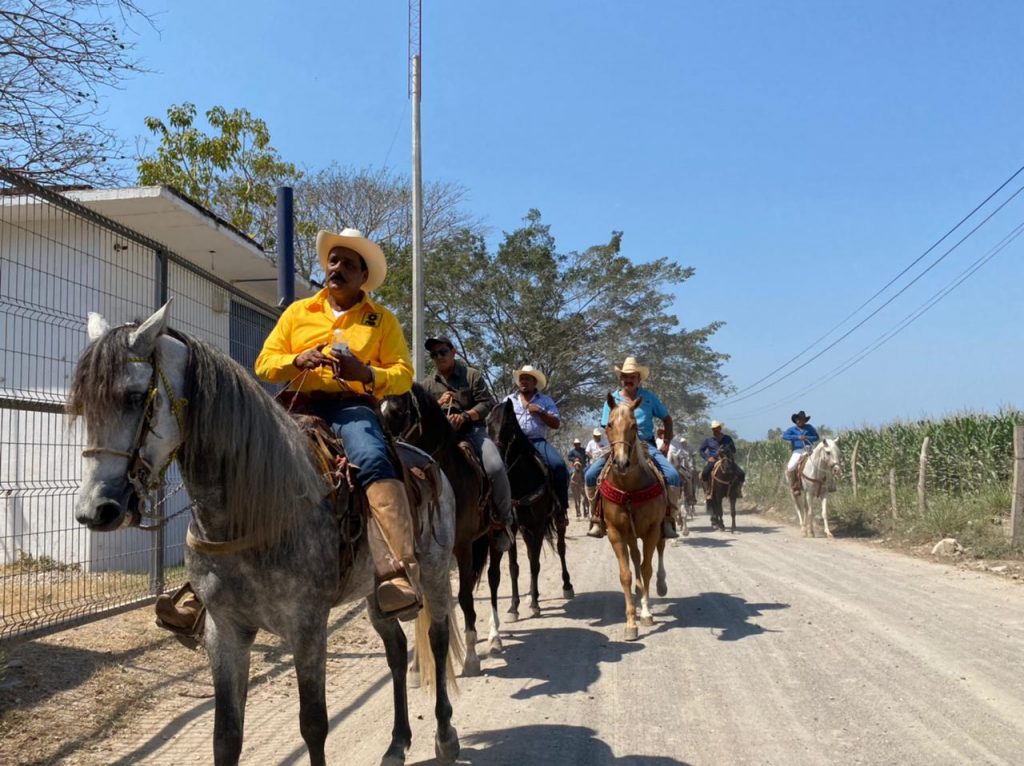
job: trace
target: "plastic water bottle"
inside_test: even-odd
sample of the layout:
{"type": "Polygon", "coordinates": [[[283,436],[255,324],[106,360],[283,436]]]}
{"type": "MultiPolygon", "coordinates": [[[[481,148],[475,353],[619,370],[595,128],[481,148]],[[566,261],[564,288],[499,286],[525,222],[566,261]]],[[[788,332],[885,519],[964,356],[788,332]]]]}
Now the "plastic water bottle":
{"type": "Polygon", "coordinates": [[[337,328],[333,330],[333,336],[331,346],[331,356],[335,359],[339,359],[343,356],[351,353],[348,345],[341,330],[337,328]]]}

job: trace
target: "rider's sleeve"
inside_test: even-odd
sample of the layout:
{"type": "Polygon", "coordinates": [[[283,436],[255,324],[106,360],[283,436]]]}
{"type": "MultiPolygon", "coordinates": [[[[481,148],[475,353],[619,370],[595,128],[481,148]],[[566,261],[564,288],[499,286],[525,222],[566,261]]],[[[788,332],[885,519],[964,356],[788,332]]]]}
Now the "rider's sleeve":
{"type": "Polygon", "coordinates": [[[805,427],[808,433],[809,440],[812,444],[816,442],[820,439],[819,435],[814,427],[807,424],[805,427]]]}
{"type": "Polygon", "coordinates": [[[377,359],[371,359],[368,363],[373,372],[373,393],[379,397],[387,395],[399,395],[407,392],[412,388],[413,377],[411,359],[404,335],[394,315],[384,311],[381,324],[381,338],[377,359]]]}
{"type": "Polygon", "coordinates": [[[290,342],[294,312],[287,310],[280,316],[278,321],[266,339],[262,349],[255,362],[254,369],[260,379],[275,383],[283,383],[289,381],[299,374],[299,370],[293,363],[296,355],[302,351],[293,351],[290,342]]]}
{"type": "Polygon", "coordinates": [[[485,419],[496,404],[495,399],[488,388],[482,374],[477,372],[471,381],[471,392],[474,403],[474,407],[470,408],[478,413],[480,420],[485,419]]]}
{"type": "Polygon", "coordinates": [[[671,415],[664,404],[663,404],[658,396],[652,392],[647,391],[645,393],[653,398],[652,406],[652,410],[651,410],[653,417],[663,420],[671,415]]]}

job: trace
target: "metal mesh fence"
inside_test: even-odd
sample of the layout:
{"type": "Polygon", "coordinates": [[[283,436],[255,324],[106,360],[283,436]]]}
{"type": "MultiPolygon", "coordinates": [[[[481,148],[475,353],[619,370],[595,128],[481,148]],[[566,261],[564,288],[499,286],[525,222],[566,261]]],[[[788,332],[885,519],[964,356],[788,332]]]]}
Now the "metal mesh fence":
{"type": "MultiPolygon", "coordinates": [[[[277,310],[212,276],[153,241],[54,192],[0,168],[0,507],[4,525],[0,533],[0,640],[45,632],[116,611],[146,600],[184,580],[184,539],[189,515],[180,513],[158,533],[132,529],[114,534],[91,532],[74,521],[74,510],[84,438],[80,425],[69,426],[63,407],[73,367],[86,345],[85,316],[94,310],[115,323],[148,317],[164,295],[174,298],[173,326],[226,350],[249,370],[277,316],[277,310]]],[[[175,468],[168,473],[163,511],[166,516],[185,509],[189,503],[175,468]]]]}

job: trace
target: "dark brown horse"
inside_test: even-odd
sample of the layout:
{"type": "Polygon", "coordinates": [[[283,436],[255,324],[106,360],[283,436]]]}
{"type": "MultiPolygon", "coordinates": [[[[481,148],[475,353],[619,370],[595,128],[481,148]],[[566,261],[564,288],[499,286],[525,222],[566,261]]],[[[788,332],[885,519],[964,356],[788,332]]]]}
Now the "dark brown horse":
{"type": "MultiPolygon", "coordinates": [[[[530,604],[531,616],[540,616],[538,584],[541,548],[545,540],[551,545],[557,536],[556,548],[561,562],[564,598],[573,598],[574,591],[566,563],[565,524],[559,522],[558,503],[548,472],[530,441],[520,429],[511,400],[506,400],[494,408],[487,419],[489,433],[502,455],[508,473],[516,519],[513,531],[521,532],[526,545],[530,568],[530,604]]],[[[492,548],[488,574],[491,596],[492,619],[489,637],[491,651],[501,651],[502,645],[498,631],[500,626],[497,609],[497,593],[500,580],[501,554],[492,548]]],[[[512,602],[507,615],[510,622],[518,620],[519,595],[517,550],[514,544],[509,552],[509,563],[512,588],[512,602]]]]}
{"type": "Polygon", "coordinates": [[[429,453],[447,476],[454,490],[457,505],[454,553],[459,573],[458,600],[464,615],[466,652],[463,668],[464,676],[475,676],[481,673],[480,660],[476,650],[477,633],[473,589],[480,579],[491,547],[494,543],[485,495],[486,483],[481,473],[459,445],[459,439],[437,401],[419,384],[414,384],[410,392],[402,395],[385,397],[381,406],[384,421],[396,437],[429,453]]]}
{"type": "Polygon", "coordinates": [[[731,519],[731,532],[736,533],[736,503],[740,490],[740,479],[735,460],[732,454],[725,450],[720,450],[718,457],[711,471],[710,480],[710,490],[707,494],[706,505],[711,518],[711,526],[725,532],[722,503],[726,498],[730,501],[731,519]]]}

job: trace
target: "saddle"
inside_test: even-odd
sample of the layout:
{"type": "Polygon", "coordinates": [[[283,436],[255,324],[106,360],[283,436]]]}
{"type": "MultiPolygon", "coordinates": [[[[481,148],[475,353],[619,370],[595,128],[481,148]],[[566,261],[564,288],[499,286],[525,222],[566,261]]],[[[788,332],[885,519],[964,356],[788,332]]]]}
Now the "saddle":
{"type": "Polygon", "coordinates": [[[618,504],[630,507],[634,504],[641,504],[660,496],[665,497],[667,502],[669,489],[666,480],[652,455],[645,450],[643,455],[648,467],[656,479],[656,483],[636,492],[628,493],[618,489],[607,480],[606,474],[610,471],[611,461],[607,461],[598,478],[598,491],[592,507],[592,514],[603,519],[603,503],[605,499],[618,504]]]}
{"type": "MultiPolygon", "coordinates": [[[[467,439],[458,441],[458,445],[467,463],[479,482],[481,490],[478,500],[478,507],[482,516],[490,504],[492,491],[490,481],[483,466],[482,457],[472,442],[467,439]]],[[[492,514],[490,523],[498,523],[492,514]]]]}

